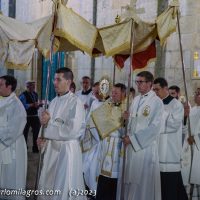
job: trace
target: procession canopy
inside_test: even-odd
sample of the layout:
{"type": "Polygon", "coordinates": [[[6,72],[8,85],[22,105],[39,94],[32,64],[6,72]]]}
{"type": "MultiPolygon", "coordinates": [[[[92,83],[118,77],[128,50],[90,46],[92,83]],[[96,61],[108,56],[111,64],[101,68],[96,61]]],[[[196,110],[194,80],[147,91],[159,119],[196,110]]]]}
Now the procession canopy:
{"type": "Polygon", "coordinates": [[[125,55],[130,54],[131,49],[131,38],[132,28],[134,32],[133,39],[134,53],[140,52],[146,49],[155,39],[157,35],[156,27],[156,23],[149,23],[141,21],[137,21],[133,18],[130,18],[120,23],[105,27],[99,29],[99,33],[102,39],[105,51],[106,56],[113,56],[117,54],[120,54],[125,55]]]}
{"type": "MultiPolygon", "coordinates": [[[[41,52],[44,57],[48,58],[49,56],[51,45],[51,40],[50,40],[52,33],[53,28],[54,14],[47,16],[43,18],[41,18],[30,23],[29,24],[31,27],[37,30],[38,30],[36,37],[35,36],[36,42],[36,46],[40,52],[41,52]]],[[[59,47],[59,42],[56,38],[54,44],[54,52],[58,51],[59,47]]]]}
{"type": "Polygon", "coordinates": [[[135,69],[139,69],[143,68],[147,66],[148,62],[155,60],[156,54],[155,40],[157,36],[157,31],[155,23],[150,23],[142,21],[140,18],[134,15],[127,18],[123,21],[119,23],[104,27],[99,29],[99,35],[97,41],[95,45],[95,49],[97,49],[102,52],[107,56],[113,56],[114,61],[117,67],[123,68],[125,62],[129,57],[131,53],[131,47],[133,42],[133,52],[134,58],[132,61],[133,70],[135,69]],[[101,49],[103,45],[104,50],[101,49]]]}
{"type": "Polygon", "coordinates": [[[95,26],[91,24],[82,17],[76,13],[71,9],[61,4],[59,4],[57,12],[57,18],[56,27],[54,31],[55,36],[59,37],[61,38],[60,43],[60,50],[64,51],[75,50],[80,50],[92,55],[92,51],[98,34],[98,30],[95,26]]]}
{"type": "Polygon", "coordinates": [[[96,27],[88,22],[82,17],[73,11],[72,9],[68,8],[61,3],[61,1],[57,1],[56,8],[52,14],[48,16],[35,21],[30,23],[24,23],[12,18],[0,14],[0,60],[3,61],[8,68],[19,69],[23,70],[27,68],[32,59],[35,48],[38,48],[41,53],[47,58],[49,58],[50,51],[51,47],[51,36],[54,35],[54,41],[53,48],[54,52],[58,51],[72,51],[79,50],[87,53],[91,56],[98,33],[98,31],[96,27]]]}
{"type": "Polygon", "coordinates": [[[178,3],[177,0],[172,1],[167,10],[165,11],[157,18],[156,23],[148,23],[143,21],[134,15],[127,18],[120,23],[98,29],[93,25],[88,22],[82,17],[66,6],[62,4],[62,2],[66,3],[66,0],[57,0],[52,15],[42,18],[31,23],[23,23],[15,19],[1,15],[0,13],[0,60],[4,62],[7,68],[26,70],[33,56],[34,50],[36,47],[47,58],[49,58],[51,46],[51,36],[54,35],[54,39],[53,48],[54,52],[59,51],[72,51],[79,50],[87,53],[90,55],[103,55],[116,57],[115,62],[122,68],[126,59],[130,56],[132,41],[133,43],[133,53],[134,57],[132,66],[136,68],[142,68],[147,65],[148,62],[156,57],[155,39],[159,37],[161,45],[165,43],[166,39],[172,32],[176,30],[176,15],[178,7],[178,3]],[[141,62],[142,60],[146,62],[141,62]]]}
{"type": "Polygon", "coordinates": [[[143,70],[148,64],[150,62],[154,61],[156,57],[156,49],[155,40],[159,39],[162,46],[166,41],[167,37],[172,33],[176,31],[176,15],[178,7],[178,0],[173,0],[170,4],[168,8],[158,17],[155,23],[150,23],[142,21],[137,15],[134,10],[128,9],[124,16],[125,17],[124,21],[108,26],[99,29],[99,35],[96,42],[95,46],[95,50],[102,52],[107,56],[113,56],[114,61],[116,66],[123,68],[126,60],[130,57],[132,43],[133,47],[132,66],[133,70],[143,70]],[[101,49],[103,45],[104,51],[101,49]]]}
{"type": "Polygon", "coordinates": [[[163,46],[166,42],[167,36],[168,38],[170,34],[176,31],[177,19],[176,17],[179,6],[178,0],[173,0],[175,1],[172,1],[167,9],[157,17],[156,23],[157,25],[157,30],[161,46],[162,44],[163,46]]]}
{"type": "Polygon", "coordinates": [[[35,44],[35,38],[37,34],[37,30],[36,30],[28,25],[17,20],[0,14],[0,60],[4,62],[10,68],[12,68],[13,64],[15,65],[17,69],[24,69],[30,62],[31,61],[34,50],[35,44]]]}

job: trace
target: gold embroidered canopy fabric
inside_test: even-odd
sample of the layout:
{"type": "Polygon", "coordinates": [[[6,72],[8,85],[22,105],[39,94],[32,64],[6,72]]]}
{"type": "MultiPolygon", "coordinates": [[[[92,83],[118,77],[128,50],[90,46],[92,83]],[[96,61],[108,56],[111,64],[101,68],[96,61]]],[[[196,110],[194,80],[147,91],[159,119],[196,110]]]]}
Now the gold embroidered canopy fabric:
{"type": "Polygon", "coordinates": [[[74,12],[70,9],[63,5],[58,0],[57,8],[54,14],[35,21],[31,23],[23,23],[15,19],[8,17],[4,16],[0,14],[0,60],[3,61],[8,68],[19,69],[27,69],[28,66],[33,56],[34,48],[38,48],[42,53],[45,57],[49,57],[51,43],[50,39],[53,31],[55,35],[55,40],[53,50],[56,51],[58,50],[63,51],[71,51],[80,50],[87,53],[91,55],[93,50],[96,38],[98,34],[97,28],[88,22],[83,18],[74,12]],[[53,26],[54,22],[55,24],[54,29],[53,26]]]}

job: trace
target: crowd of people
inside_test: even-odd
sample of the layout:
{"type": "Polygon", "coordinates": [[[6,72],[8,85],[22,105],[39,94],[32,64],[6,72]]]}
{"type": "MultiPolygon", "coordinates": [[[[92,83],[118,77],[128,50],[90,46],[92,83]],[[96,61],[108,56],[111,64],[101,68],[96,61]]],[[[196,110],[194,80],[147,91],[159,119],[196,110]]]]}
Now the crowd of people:
{"type": "MultiPolygon", "coordinates": [[[[77,92],[72,71],[68,68],[59,68],[55,74],[53,83],[57,95],[50,103],[47,110],[42,111],[40,118],[38,116],[38,110],[42,105],[35,90],[35,81],[26,81],[26,90],[17,97],[15,91],[18,81],[11,75],[0,76],[0,189],[16,190],[21,189],[26,189],[27,159],[27,140],[30,127],[33,133],[33,143],[32,150],[34,154],[39,152],[44,155],[37,189],[42,191],[53,190],[61,190],[60,195],[38,195],[37,200],[64,200],[77,199],[116,200],[187,200],[192,190],[194,200],[200,199],[200,175],[198,171],[200,164],[200,87],[196,88],[194,95],[195,106],[193,107],[181,97],[179,87],[174,85],[169,87],[166,79],[161,77],[156,78],[148,71],[139,72],[135,79],[136,90],[132,87],[128,93],[125,84],[121,83],[114,84],[110,93],[106,97],[101,95],[99,82],[94,83],[91,87],[91,79],[87,76],[82,77],[82,89],[77,92]],[[127,110],[127,97],[131,101],[129,110],[127,110]],[[193,156],[190,155],[193,148],[193,156]]],[[[7,196],[3,195],[0,199],[25,199],[25,196],[7,196]]]]}

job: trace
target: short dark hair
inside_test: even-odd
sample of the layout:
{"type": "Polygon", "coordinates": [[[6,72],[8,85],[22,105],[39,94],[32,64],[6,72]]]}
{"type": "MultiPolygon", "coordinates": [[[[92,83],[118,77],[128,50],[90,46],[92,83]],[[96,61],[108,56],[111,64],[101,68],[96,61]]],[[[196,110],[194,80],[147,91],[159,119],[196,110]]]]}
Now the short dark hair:
{"type": "Polygon", "coordinates": [[[62,67],[64,68],[60,68],[56,70],[56,72],[57,74],[62,73],[64,74],[64,78],[67,80],[69,80],[73,81],[74,75],[73,77],[73,72],[71,71],[72,70],[66,67],[62,67]]]}
{"type": "Polygon", "coordinates": [[[130,89],[130,92],[134,92],[135,94],[135,90],[132,86],[130,89]]]}
{"type": "Polygon", "coordinates": [[[159,77],[154,80],[154,84],[158,84],[162,87],[160,88],[168,87],[168,83],[165,78],[159,77]]]}
{"type": "Polygon", "coordinates": [[[17,86],[17,79],[14,77],[10,75],[3,75],[5,76],[1,76],[0,79],[4,79],[5,81],[5,83],[6,87],[10,85],[11,85],[11,90],[12,92],[15,91],[15,90],[17,86]]]}
{"type": "Polygon", "coordinates": [[[90,79],[90,77],[88,76],[84,76],[83,75],[82,80],[85,79],[91,80],[90,79]]]}
{"type": "Polygon", "coordinates": [[[99,86],[100,83],[99,82],[95,82],[93,85],[93,87],[98,86],[99,86]]]}
{"type": "Polygon", "coordinates": [[[144,77],[147,82],[153,82],[154,78],[151,72],[147,71],[141,71],[143,72],[139,72],[137,75],[137,77],[144,77]]]}
{"type": "Polygon", "coordinates": [[[76,86],[74,82],[73,81],[70,85],[70,89],[73,88],[75,89],[73,90],[76,90],[76,86]]]}
{"type": "Polygon", "coordinates": [[[180,93],[180,88],[178,87],[179,86],[173,85],[169,87],[169,89],[174,90],[178,93],[180,93]]]}
{"type": "Polygon", "coordinates": [[[122,92],[126,92],[126,86],[125,85],[121,83],[118,83],[113,86],[119,88],[120,88],[122,92]]]}

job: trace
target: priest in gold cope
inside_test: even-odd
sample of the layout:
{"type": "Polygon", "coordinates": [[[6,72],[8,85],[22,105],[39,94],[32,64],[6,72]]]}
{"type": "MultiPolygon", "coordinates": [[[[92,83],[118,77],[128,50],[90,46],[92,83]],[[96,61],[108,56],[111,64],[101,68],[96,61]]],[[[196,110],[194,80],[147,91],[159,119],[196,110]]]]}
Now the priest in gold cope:
{"type": "Polygon", "coordinates": [[[101,144],[100,163],[100,174],[98,180],[97,189],[97,193],[96,200],[115,200],[117,191],[117,183],[119,175],[119,169],[120,155],[122,143],[121,136],[122,138],[124,127],[122,121],[122,115],[126,108],[125,98],[126,96],[126,85],[119,83],[114,85],[112,91],[111,98],[109,99],[102,105],[94,111],[93,110],[92,116],[93,120],[102,139],[101,144]]]}

